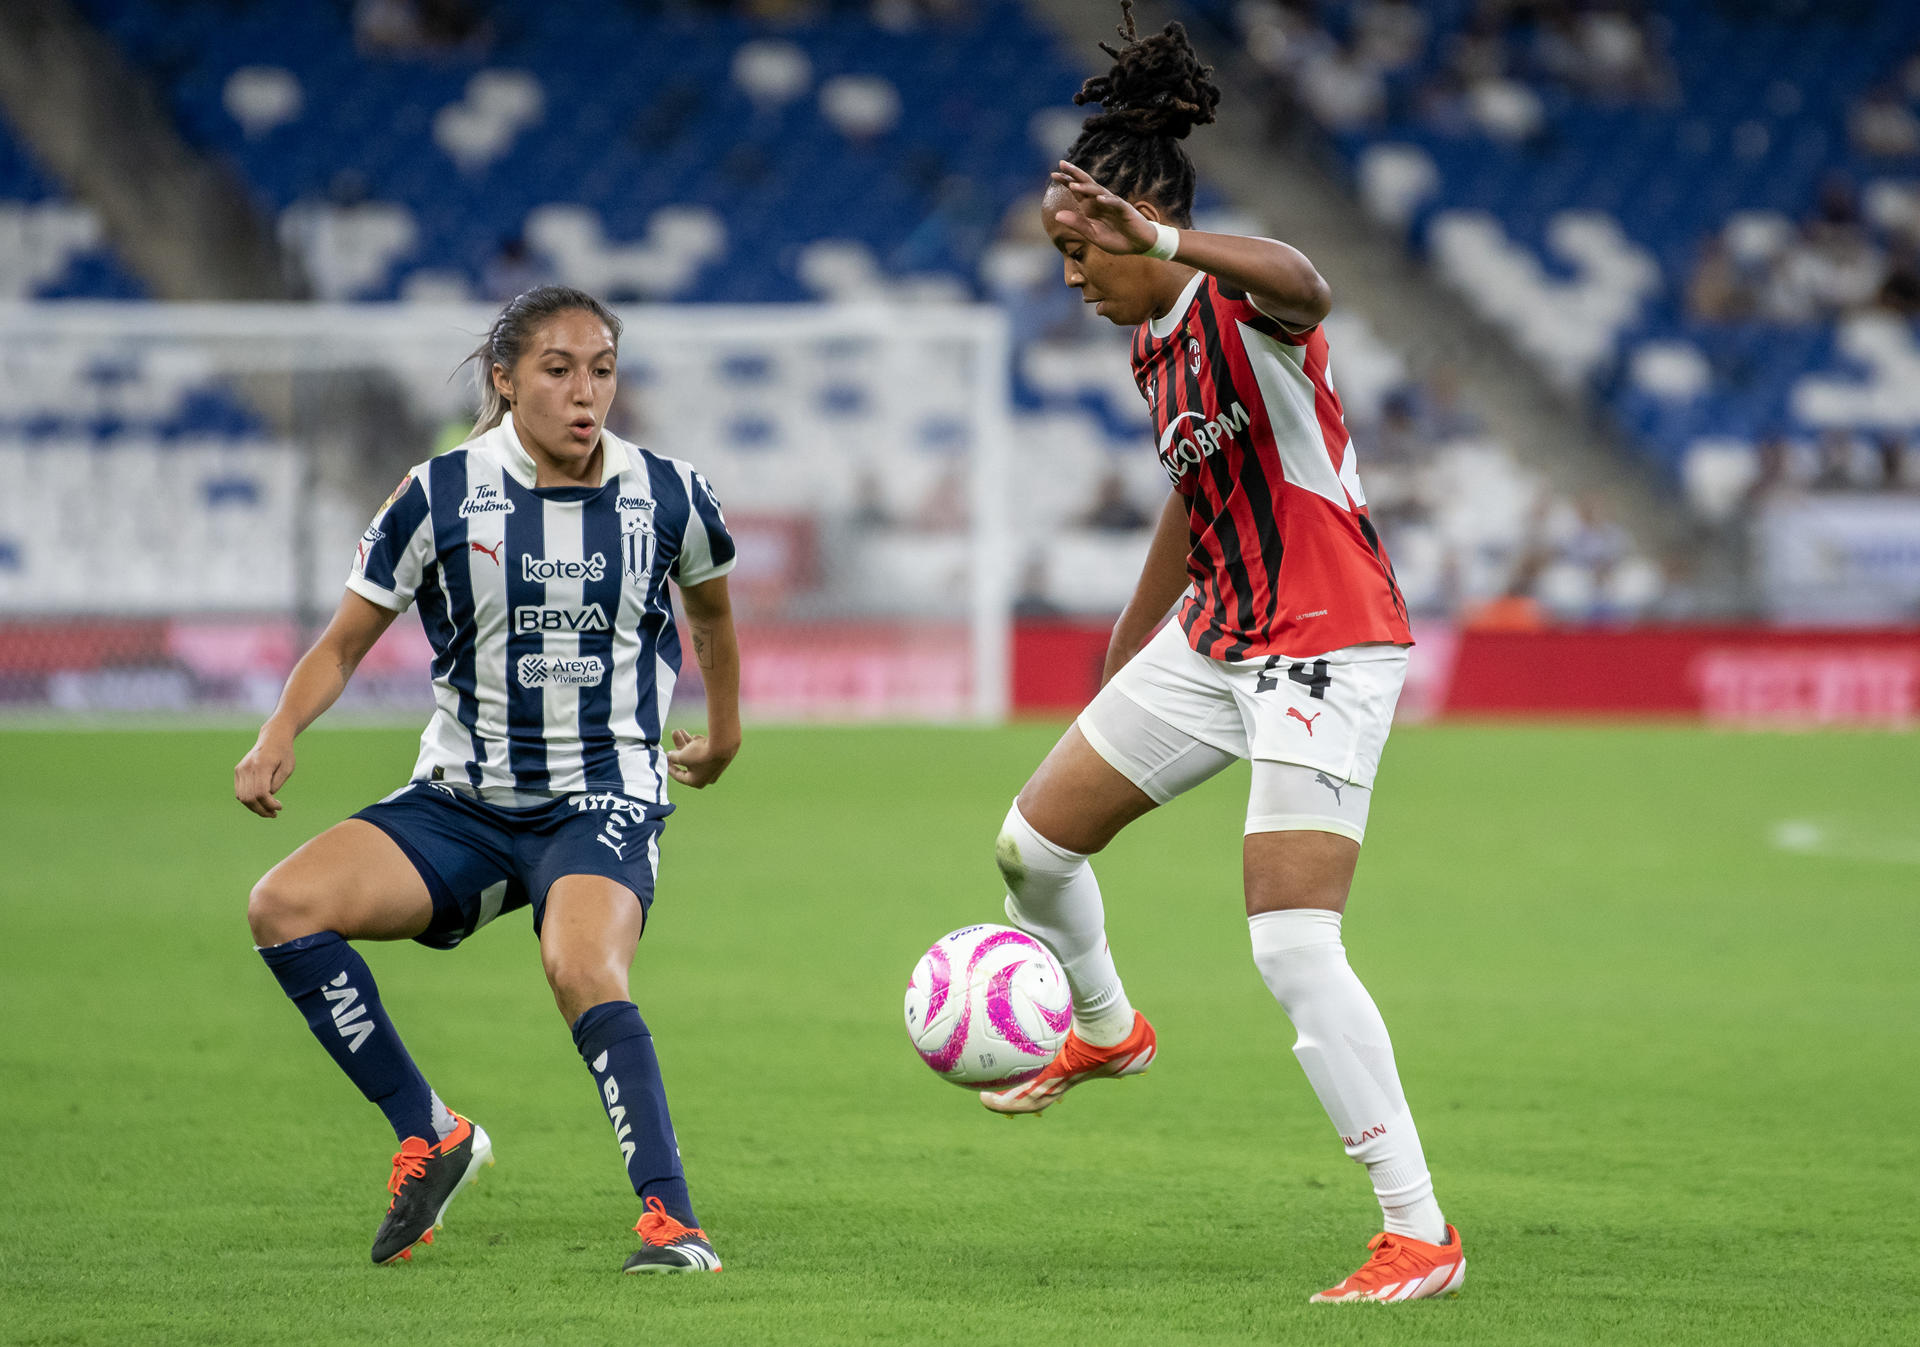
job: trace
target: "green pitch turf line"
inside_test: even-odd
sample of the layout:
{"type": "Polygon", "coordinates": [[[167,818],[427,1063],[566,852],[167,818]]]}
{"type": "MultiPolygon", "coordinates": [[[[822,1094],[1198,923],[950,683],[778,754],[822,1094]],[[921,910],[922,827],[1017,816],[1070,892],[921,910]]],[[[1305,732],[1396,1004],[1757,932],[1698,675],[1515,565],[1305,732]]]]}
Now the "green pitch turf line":
{"type": "Polygon", "coordinates": [[[1920,779],[1912,736],[1735,736],[1683,729],[1430,728],[1398,731],[1389,749],[1346,933],[1350,956],[1386,1014],[1448,1216],[1464,1230],[1470,1273],[1458,1298],[1403,1307],[1308,1307],[1304,1297],[1355,1267],[1378,1214],[1291,1058],[1291,1031],[1251,967],[1238,890],[1244,768],[1142,822],[1099,860],[1115,956],[1160,1033],[1161,1056],[1142,1079],[1086,1087],[1039,1120],[995,1118],[917,1063],[898,1020],[906,973],[932,938],[1000,911],[991,838],[1055,726],[998,731],[755,731],[719,788],[680,796],[633,985],[659,1045],[696,1201],[727,1271],[659,1280],[618,1277],[636,1215],[606,1123],[543,983],[526,916],[508,917],[456,952],[364,946],[394,1016],[436,1088],[492,1132],[500,1160],[409,1267],[367,1265],[393,1144],[382,1120],[333,1069],[251,950],[242,914],[252,880],[296,844],[407,778],[413,733],[341,731],[309,735],[280,821],[249,817],[229,797],[248,732],[0,733],[0,1339],[3,1343],[1368,1343],[1911,1343],[1919,1340],[1919,1117],[1920,779]]]}

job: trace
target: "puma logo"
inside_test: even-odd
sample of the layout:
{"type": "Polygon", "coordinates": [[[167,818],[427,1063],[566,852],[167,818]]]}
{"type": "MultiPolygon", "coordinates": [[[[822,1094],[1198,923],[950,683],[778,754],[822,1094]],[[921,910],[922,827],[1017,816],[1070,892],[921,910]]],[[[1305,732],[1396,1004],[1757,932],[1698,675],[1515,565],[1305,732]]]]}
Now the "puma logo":
{"type": "Polygon", "coordinates": [[[1288,716],[1298,720],[1305,726],[1310,737],[1313,737],[1313,722],[1319,718],[1324,713],[1316,713],[1310,718],[1302,714],[1297,708],[1290,707],[1286,710],[1288,716]]]}
{"type": "Polygon", "coordinates": [[[498,566],[502,564],[501,553],[504,547],[504,538],[491,549],[476,542],[470,542],[470,550],[489,556],[498,566]]]}
{"type": "Polygon", "coordinates": [[[1343,804],[1341,793],[1344,783],[1336,783],[1323,772],[1316,772],[1316,781],[1333,791],[1336,797],[1336,805],[1343,804]]]}

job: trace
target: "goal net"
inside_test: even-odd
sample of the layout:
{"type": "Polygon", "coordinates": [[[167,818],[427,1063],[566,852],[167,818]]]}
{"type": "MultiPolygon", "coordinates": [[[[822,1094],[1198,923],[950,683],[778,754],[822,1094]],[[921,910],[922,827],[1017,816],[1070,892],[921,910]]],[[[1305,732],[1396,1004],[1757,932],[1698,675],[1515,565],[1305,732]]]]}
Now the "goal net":
{"type": "MultiPolygon", "coordinates": [[[[264,712],[295,659],[337,604],[357,536],[408,465],[464,440],[476,403],[474,370],[453,374],[493,318],[483,306],[64,304],[0,305],[0,712],[264,712]]],[[[626,312],[612,430],[657,452],[690,460],[714,483],[740,547],[731,585],[742,632],[745,710],[763,718],[998,720],[1007,711],[1011,569],[1007,327],[998,310],[965,306],[887,307],[638,308],[626,312]]],[[[409,714],[429,706],[426,639],[412,616],[402,618],[356,675],[347,706],[409,714]]]]}

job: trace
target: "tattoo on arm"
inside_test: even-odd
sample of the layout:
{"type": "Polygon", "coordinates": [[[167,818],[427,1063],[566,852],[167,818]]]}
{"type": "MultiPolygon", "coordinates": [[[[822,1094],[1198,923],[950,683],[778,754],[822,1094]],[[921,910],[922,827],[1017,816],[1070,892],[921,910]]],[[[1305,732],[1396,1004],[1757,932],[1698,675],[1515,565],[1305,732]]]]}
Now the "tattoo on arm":
{"type": "Polygon", "coordinates": [[[703,669],[713,668],[713,643],[709,632],[703,623],[690,623],[691,637],[699,666],[703,669]]]}

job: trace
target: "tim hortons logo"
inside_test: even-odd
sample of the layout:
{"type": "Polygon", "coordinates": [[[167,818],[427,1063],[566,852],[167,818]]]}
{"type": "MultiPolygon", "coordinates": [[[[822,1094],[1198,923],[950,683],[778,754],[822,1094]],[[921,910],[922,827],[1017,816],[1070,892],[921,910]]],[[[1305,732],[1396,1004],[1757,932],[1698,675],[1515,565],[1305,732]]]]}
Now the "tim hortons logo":
{"type": "Polygon", "coordinates": [[[505,514],[514,512],[513,502],[503,497],[495,486],[485,484],[475,485],[471,494],[462,502],[458,512],[463,519],[488,514],[505,514]]]}

